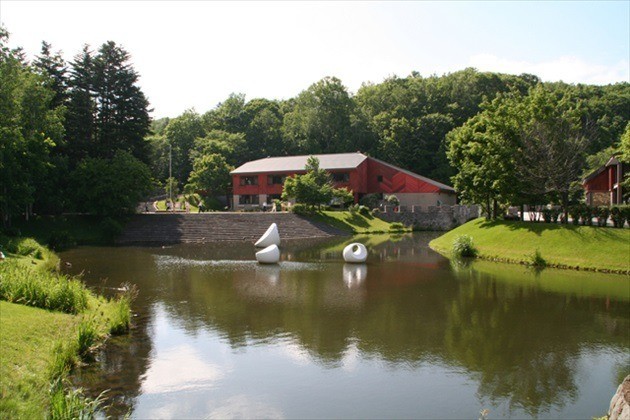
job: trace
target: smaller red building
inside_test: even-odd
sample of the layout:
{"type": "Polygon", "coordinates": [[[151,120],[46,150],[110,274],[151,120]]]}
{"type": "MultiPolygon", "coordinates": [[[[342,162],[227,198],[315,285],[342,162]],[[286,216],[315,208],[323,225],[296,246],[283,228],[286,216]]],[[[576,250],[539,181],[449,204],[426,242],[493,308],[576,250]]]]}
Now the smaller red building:
{"type": "MultiPolygon", "coordinates": [[[[454,188],[360,153],[351,153],[312,155],[318,159],[321,168],[330,172],[336,188],[345,187],[354,192],[355,203],[364,195],[373,193],[382,194],[395,194],[403,206],[419,205],[423,206],[456,205],[456,194],[454,188]]],[[[247,162],[231,172],[233,180],[233,209],[271,204],[273,200],[280,198],[286,177],[304,173],[307,160],[311,155],[304,156],[273,157],[247,162]]]]}
{"type": "Polygon", "coordinates": [[[585,191],[585,198],[586,204],[593,206],[614,205],[623,203],[623,197],[622,184],[624,177],[624,165],[613,156],[605,165],[599,168],[583,180],[582,184],[585,191]]]}

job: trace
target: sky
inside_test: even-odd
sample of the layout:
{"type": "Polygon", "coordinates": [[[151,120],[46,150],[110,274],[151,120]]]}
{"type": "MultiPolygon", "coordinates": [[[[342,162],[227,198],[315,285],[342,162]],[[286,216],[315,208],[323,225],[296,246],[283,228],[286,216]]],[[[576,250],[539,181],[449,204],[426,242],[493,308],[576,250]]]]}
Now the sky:
{"type": "Polygon", "coordinates": [[[88,43],[94,50],[109,39],[124,47],[131,54],[133,67],[140,75],[139,84],[151,103],[154,118],[175,117],[191,107],[201,114],[215,107],[232,93],[244,93],[247,98],[289,99],[326,76],[338,76],[351,93],[356,93],[363,83],[378,83],[393,75],[404,77],[415,71],[423,76],[440,75],[470,67],[480,70],[517,74],[526,73],[535,74],[545,81],[563,81],[570,83],[605,84],[630,81],[630,1],[559,1],[539,2],[517,1],[458,1],[318,2],[118,1],[24,1],[0,0],[0,21],[10,33],[9,46],[22,46],[30,59],[40,52],[43,39],[70,60],[88,43]]]}

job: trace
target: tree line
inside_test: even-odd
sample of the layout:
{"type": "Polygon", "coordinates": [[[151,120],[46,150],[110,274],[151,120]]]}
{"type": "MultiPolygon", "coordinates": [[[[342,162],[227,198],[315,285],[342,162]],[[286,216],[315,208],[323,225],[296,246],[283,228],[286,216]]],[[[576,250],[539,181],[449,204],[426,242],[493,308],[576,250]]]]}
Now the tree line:
{"type": "Polygon", "coordinates": [[[269,156],[302,155],[359,151],[444,183],[455,185],[464,200],[479,202],[489,210],[513,203],[543,199],[572,200],[573,195],[564,196],[567,179],[574,183],[584,172],[600,163],[608,153],[614,152],[630,118],[630,83],[601,86],[543,83],[536,75],[506,75],[468,69],[440,76],[424,77],[415,72],[406,77],[391,76],[380,83],[364,83],[354,95],[334,76],[317,81],[293,98],[283,100],[247,99],[244,93],[234,93],[204,114],[191,109],[176,117],[151,120],[149,102],[137,84],[139,76],[130,63],[130,54],[110,40],[95,51],[86,46],[68,63],[44,41],[40,54],[29,64],[20,49],[9,50],[7,32],[2,30],[0,41],[0,114],[2,130],[0,210],[4,224],[14,215],[36,213],[85,212],[116,215],[132,211],[136,202],[152,191],[157,192],[172,184],[179,190],[203,192],[212,195],[229,195],[231,169],[245,162],[269,156]],[[547,159],[553,152],[574,150],[577,160],[561,170],[562,155],[547,159]],[[562,180],[539,182],[552,168],[562,180]],[[169,181],[169,160],[173,179],[169,181]]]}

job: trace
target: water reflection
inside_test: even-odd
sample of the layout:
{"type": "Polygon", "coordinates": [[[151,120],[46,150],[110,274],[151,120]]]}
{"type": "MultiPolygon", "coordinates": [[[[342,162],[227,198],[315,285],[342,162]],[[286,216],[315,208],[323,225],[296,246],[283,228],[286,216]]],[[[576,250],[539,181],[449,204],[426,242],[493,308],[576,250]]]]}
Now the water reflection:
{"type": "Polygon", "coordinates": [[[255,264],[251,243],[226,247],[184,246],[165,248],[81,248],[62,255],[73,263],[72,270],[90,270],[85,279],[95,287],[109,287],[131,279],[142,291],[133,309],[139,314],[132,336],[108,346],[101,360],[104,376],[83,374],[85,384],[96,393],[110,387],[121,400],[118,415],[126,403],[136,417],[476,417],[480,409],[491,408],[491,417],[589,417],[604,413],[620,374],[629,371],[630,294],[627,277],[551,270],[534,273],[522,267],[479,262],[455,265],[427,248],[431,234],[414,234],[392,239],[388,237],[348,238],[312,244],[303,242],[283,245],[283,261],[276,267],[255,264]],[[364,242],[370,251],[367,264],[344,264],[340,254],[345,244],[355,241],[364,242]]]}

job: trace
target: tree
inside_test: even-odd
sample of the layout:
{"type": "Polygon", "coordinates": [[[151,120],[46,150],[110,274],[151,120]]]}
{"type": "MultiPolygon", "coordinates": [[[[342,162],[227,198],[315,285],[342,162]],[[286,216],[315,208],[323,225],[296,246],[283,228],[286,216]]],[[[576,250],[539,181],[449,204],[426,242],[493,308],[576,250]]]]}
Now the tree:
{"type": "Polygon", "coordinates": [[[118,151],[112,159],[98,158],[87,158],[81,161],[71,176],[76,187],[75,191],[78,210],[94,214],[110,216],[116,216],[134,213],[137,204],[150,189],[152,185],[149,167],[126,151],[118,151]]]}
{"type": "Polygon", "coordinates": [[[67,71],[67,66],[65,61],[61,55],[60,51],[53,54],[49,43],[42,41],[42,45],[40,55],[36,57],[33,63],[34,69],[41,75],[46,78],[45,86],[49,88],[55,93],[50,105],[52,109],[66,104],[68,92],[67,79],[66,75],[67,71]]]}
{"type": "Polygon", "coordinates": [[[303,203],[310,207],[317,206],[330,202],[333,197],[333,186],[330,174],[326,170],[319,168],[319,160],[312,156],[307,159],[307,163],[305,166],[306,174],[286,178],[283,188],[282,199],[287,201],[293,198],[299,203],[303,203]]]}
{"type": "MultiPolygon", "coordinates": [[[[192,169],[192,160],[188,154],[193,148],[195,141],[198,137],[204,137],[206,133],[202,125],[201,118],[193,108],[185,111],[182,115],[170,120],[164,131],[164,136],[171,149],[163,148],[163,152],[166,153],[172,153],[172,169],[173,177],[182,183],[186,182],[192,169]]],[[[164,157],[168,163],[168,154],[164,157]]]]}
{"type": "Polygon", "coordinates": [[[299,94],[296,100],[294,109],[284,116],[284,135],[291,145],[292,150],[304,153],[332,153],[346,151],[353,146],[351,133],[351,116],[354,106],[354,102],[340,80],[334,77],[326,77],[299,94]]]}
{"type": "Polygon", "coordinates": [[[0,26],[0,189],[0,216],[4,225],[10,224],[11,216],[24,212],[28,218],[37,196],[36,186],[46,177],[50,169],[49,159],[50,151],[63,136],[63,108],[52,106],[54,92],[45,85],[45,79],[25,64],[18,51],[9,49],[6,45],[9,34],[0,26]]]}
{"type": "Polygon", "coordinates": [[[231,178],[230,173],[234,168],[228,164],[225,158],[218,154],[210,154],[201,156],[194,161],[193,168],[188,181],[187,189],[201,190],[206,195],[213,195],[224,194],[229,203],[229,187],[231,183],[231,178]]]}

